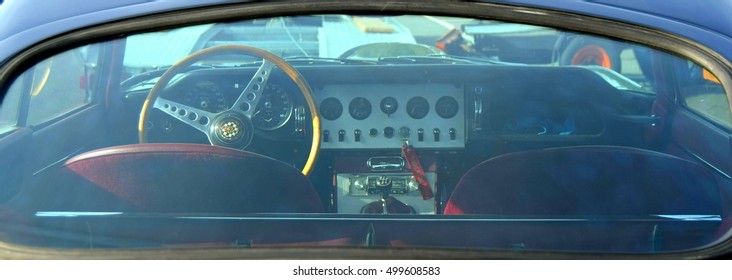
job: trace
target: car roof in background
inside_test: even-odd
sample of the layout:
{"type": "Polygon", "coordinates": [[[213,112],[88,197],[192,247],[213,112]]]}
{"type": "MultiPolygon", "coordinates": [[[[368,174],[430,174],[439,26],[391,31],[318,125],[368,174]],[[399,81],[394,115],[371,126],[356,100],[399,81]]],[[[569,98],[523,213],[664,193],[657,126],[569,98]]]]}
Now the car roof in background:
{"type": "MultiPolygon", "coordinates": [[[[247,1],[223,0],[137,0],[103,1],[72,0],[58,1],[34,1],[12,0],[4,2],[0,9],[0,63],[12,55],[41,41],[70,31],[111,21],[180,9],[192,8],[200,6],[247,1]],[[31,14],[35,16],[24,16],[31,14]]],[[[539,0],[483,0],[487,2],[527,6],[578,13],[647,26],[677,34],[696,41],[713,49],[728,59],[732,60],[732,33],[732,1],[709,1],[665,0],[661,3],[656,0],[555,0],[551,1],[539,0]],[[696,10],[693,14],[689,12],[690,7],[696,10]]]]}

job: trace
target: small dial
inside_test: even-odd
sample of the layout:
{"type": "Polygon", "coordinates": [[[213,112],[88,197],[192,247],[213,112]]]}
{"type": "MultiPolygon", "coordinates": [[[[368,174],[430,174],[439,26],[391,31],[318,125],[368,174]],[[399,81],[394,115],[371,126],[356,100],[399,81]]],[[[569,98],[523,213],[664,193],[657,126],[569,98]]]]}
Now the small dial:
{"type": "Polygon", "coordinates": [[[390,115],[396,112],[398,108],[398,103],[396,99],[392,97],[386,97],[380,101],[380,108],[382,112],[388,115],[390,115]]]}
{"type": "Polygon", "coordinates": [[[425,98],[417,96],[412,98],[407,102],[406,109],[409,116],[415,119],[421,119],[425,117],[429,112],[430,108],[429,103],[425,98]]]}
{"type": "Polygon", "coordinates": [[[228,105],[225,96],[219,87],[211,81],[201,81],[197,83],[186,92],[183,98],[183,103],[190,106],[210,112],[215,113],[224,111],[228,109],[228,105]]]}
{"type": "Polygon", "coordinates": [[[367,118],[371,114],[372,108],[371,103],[365,98],[361,97],[357,97],[350,102],[349,107],[349,112],[352,117],[357,120],[362,120],[367,118]]]}
{"type": "Polygon", "coordinates": [[[455,98],[448,96],[443,96],[437,100],[435,107],[437,114],[444,119],[448,119],[454,117],[458,113],[459,107],[457,100],[455,98]]]}
{"type": "Polygon", "coordinates": [[[321,102],[319,111],[322,117],[327,120],[334,120],[338,119],[341,115],[343,111],[343,106],[339,100],[332,97],[330,97],[325,99],[321,102]]]}
{"type": "Polygon", "coordinates": [[[286,90],[274,85],[267,85],[264,90],[255,112],[252,116],[252,123],[256,128],[264,130],[273,130],[282,127],[291,117],[293,109],[293,105],[286,90]]]}

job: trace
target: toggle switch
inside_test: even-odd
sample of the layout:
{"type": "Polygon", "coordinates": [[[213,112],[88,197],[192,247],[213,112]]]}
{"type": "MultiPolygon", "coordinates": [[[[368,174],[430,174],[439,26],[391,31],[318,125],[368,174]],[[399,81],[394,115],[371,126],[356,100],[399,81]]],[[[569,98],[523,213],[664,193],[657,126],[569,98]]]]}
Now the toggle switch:
{"type": "Polygon", "coordinates": [[[450,140],[455,140],[456,138],[456,129],[452,128],[451,127],[448,131],[450,136],[450,140]]]}
{"type": "Polygon", "coordinates": [[[435,142],[439,142],[440,140],[440,130],[438,128],[434,128],[436,129],[433,129],[433,134],[434,140],[435,142]]]}
{"type": "Polygon", "coordinates": [[[354,132],[354,141],[356,142],[360,142],[361,136],[361,131],[360,129],[356,129],[354,132]]]}
{"type": "Polygon", "coordinates": [[[338,131],[338,140],[339,142],[343,142],[345,139],[345,137],[346,131],[342,129],[338,131]]]}
{"type": "Polygon", "coordinates": [[[328,142],[330,141],[329,137],[330,135],[330,131],[328,130],[324,130],[323,133],[322,138],[323,136],[323,142],[328,142]]]}
{"type": "Polygon", "coordinates": [[[424,141],[424,129],[420,128],[417,131],[418,141],[420,142],[424,141]]]}

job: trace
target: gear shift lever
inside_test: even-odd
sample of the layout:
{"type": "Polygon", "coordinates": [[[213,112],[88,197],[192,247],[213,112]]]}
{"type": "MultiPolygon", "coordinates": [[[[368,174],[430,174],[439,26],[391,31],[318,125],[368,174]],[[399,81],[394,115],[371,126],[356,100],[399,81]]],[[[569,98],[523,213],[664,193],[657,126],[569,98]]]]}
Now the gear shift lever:
{"type": "Polygon", "coordinates": [[[381,213],[385,214],[389,213],[387,206],[387,200],[389,197],[391,192],[392,184],[392,179],[387,176],[381,176],[377,179],[376,184],[376,188],[380,191],[381,195],[381,200],[383,212],[381,213]]]}

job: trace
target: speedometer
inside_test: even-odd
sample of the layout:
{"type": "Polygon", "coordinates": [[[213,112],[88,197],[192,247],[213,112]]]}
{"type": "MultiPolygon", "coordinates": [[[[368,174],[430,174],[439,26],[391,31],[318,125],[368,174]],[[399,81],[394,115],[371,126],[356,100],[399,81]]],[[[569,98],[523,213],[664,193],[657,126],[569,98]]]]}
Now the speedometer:
{"type": "Polygon", "coordinates": [[[264,90],[255,112],[252,117],[253,124],[256,128],[264,130],[273,130],[282,127],[290,118],[292,114],[293,106],[292,102],[286,90],[276,85],[267,85],[264,90]]]}
{"type": "Polygon", "coordinates": [[[186,92],[183,98],[184,103],[195,108],[201,109],[209,112],[216,113],[224,111],[228,109],[228,105],[225,96],[219,87],[215,83],[208,81],[201,81],[198,82],[186,92]]]}

